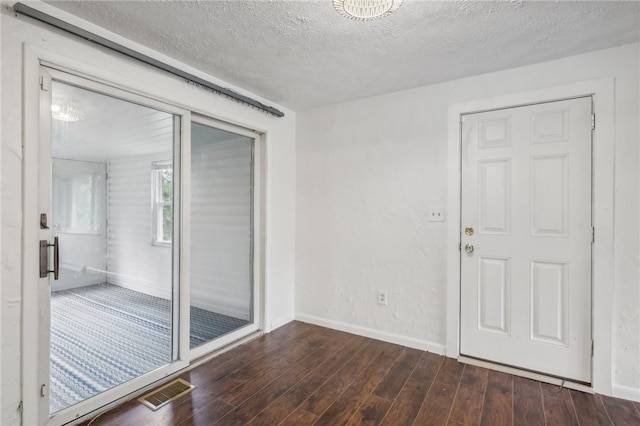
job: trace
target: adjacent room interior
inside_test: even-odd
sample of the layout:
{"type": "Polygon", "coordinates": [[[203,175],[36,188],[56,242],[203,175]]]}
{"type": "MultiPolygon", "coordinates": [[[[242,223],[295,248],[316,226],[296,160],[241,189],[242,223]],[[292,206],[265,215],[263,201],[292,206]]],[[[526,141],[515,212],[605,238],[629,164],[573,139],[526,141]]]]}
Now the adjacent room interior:
{"type": "MultiPolygon", "coordinates": [[[[49,225],[64,253],[58,276],[51,278],[51,409],[53,413],[155,369],[176,359],[170,341],[175,338],[174,312],[178,309],[174,290],[173,201],[175,184],[173,178],[174,138],[180,125],[178,116],[59,82],[52,84],[52,213],[49,225]]],[[[252,141],[245,137],[194,123],[192,139],[192,238],[190,325],[190,347],[194,348],[248,324],[252,314],[251,257],[252,181],[252,141]]]]}

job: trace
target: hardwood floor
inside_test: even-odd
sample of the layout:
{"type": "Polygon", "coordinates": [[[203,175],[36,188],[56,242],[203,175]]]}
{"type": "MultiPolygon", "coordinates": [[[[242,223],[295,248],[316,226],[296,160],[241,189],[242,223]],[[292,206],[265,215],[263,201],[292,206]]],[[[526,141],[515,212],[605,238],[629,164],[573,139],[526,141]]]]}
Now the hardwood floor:
{"type": "Polygon", "coordinates": [[[96,418],[91,425],[155,426],[222,425],[484,425],[492,426],[511,425],[612,425],[621,426],[640,425],[640,403],[578,392],[458,362],[438,355],[298,322],[293,322],[271,333],[232,350],[180,376],[198,387],[191,392],[155,412],[132,400],[96,418]]]}

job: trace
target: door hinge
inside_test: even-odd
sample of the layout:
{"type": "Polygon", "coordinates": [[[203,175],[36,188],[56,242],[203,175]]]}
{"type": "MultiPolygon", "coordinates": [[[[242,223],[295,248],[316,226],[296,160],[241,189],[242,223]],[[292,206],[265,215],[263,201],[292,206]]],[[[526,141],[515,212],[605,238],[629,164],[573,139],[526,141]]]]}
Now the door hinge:
{"type": "Polygon", "coordinates": [[[42,383],[40,391],[40,395],[41,397],[45,397],[46,396],[45,392],[45,388],[46,386],[47,385],[43,384],[42,383]]]}
{"type": "Polygon", "coordinates": [[[49,89],[50,89],[48,80],[46,79],[42,76],[40,76],[40,84],[41,90],[45,91],[49,91],[49,89]]]}
{"type": "Polygon", "coordinates": [[[596,121],[595,114],[592,114],[591,118],[591,122],[592,130],[595,130],[595,123],[596,121]]]}
{"type": "Polygon", "coordinates": [[[592,227],[592,243],[595,243],[595,227],[592,227]]]}
{"type": "Polygon", "coordinates": [[[594,354],[594,342],[595,341],[591,340],[591,354],[592,358],[594,354]]]}

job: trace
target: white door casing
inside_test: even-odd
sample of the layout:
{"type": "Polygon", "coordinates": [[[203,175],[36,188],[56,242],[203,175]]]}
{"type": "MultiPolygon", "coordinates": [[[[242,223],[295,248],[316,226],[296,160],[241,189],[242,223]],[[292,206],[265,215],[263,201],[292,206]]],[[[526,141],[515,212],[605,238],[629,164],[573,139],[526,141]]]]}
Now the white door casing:
{"type": "Polygon", "coordinates": [[[582,382],[591,382],[591,249],[592,235],[591,204],[591,127],[592,97],[574,99],[465,115],[462,119],[461,287],[461,354],[582,382]],[[473,253],[464,252],[467,244],[473,245],[473,253]],[[474,228],[472,236],[465,233],[466,227],[474,228]]]}

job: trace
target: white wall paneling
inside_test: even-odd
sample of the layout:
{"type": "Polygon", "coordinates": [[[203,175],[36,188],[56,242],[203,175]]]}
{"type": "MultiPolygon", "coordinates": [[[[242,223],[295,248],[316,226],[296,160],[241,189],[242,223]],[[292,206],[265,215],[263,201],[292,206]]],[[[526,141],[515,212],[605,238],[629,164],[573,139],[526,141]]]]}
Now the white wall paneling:
{"type": "Polygon", "coordinates": [[[478,173],[477,182],[479,183],[478,206],[478,222],[479,226],[477,232],[481,234],[502,235],[510,235],[511,207],[511,163],[510,159],[500,159],[496,160],[483,160],[478,162],[478,173]]]}
{"type": "Polygon", "coordinates": [[[512,311],[510,292],[511,286],[510,259],[506,258],[500,258],[478,257],[478,292],[477,296],[478,314],[477,324],[480,330],[509,336],[510,319],[511,309],[512,311]]]}
{"type": "Polygon", "coordinates": [[[558,345],[568,346],[568,331],[569,301],[568,262],[531,261],[530,276],[531,306],[527,308],[530,313],[530,340],[558,345]]]}
{"type": "MultiPolygon", "coordinates": [[[[169,300],[172,294],[172,251],[171,246],[154,245],[152,241],[152,212],[151,207],[152,175],[152,162],[172,160],[172,153],[170,151],[153,155],[138,156],[110,161],[108,166],[108,213],[109,221],[108,244],[108,282],[140,292],[169,300]]],[[[172,144],[171,138],[168,145],[172,144]]]]}
{"type": "Polygon", "coordinates": [[[565,154],[553,155],[535,156],[531,158],[530,170],[532,175],[530,193],[530,215],[531,235],[538,236],[568,237],[569,187],[568,183],[569,173],[569,156],[565,154]]]}

